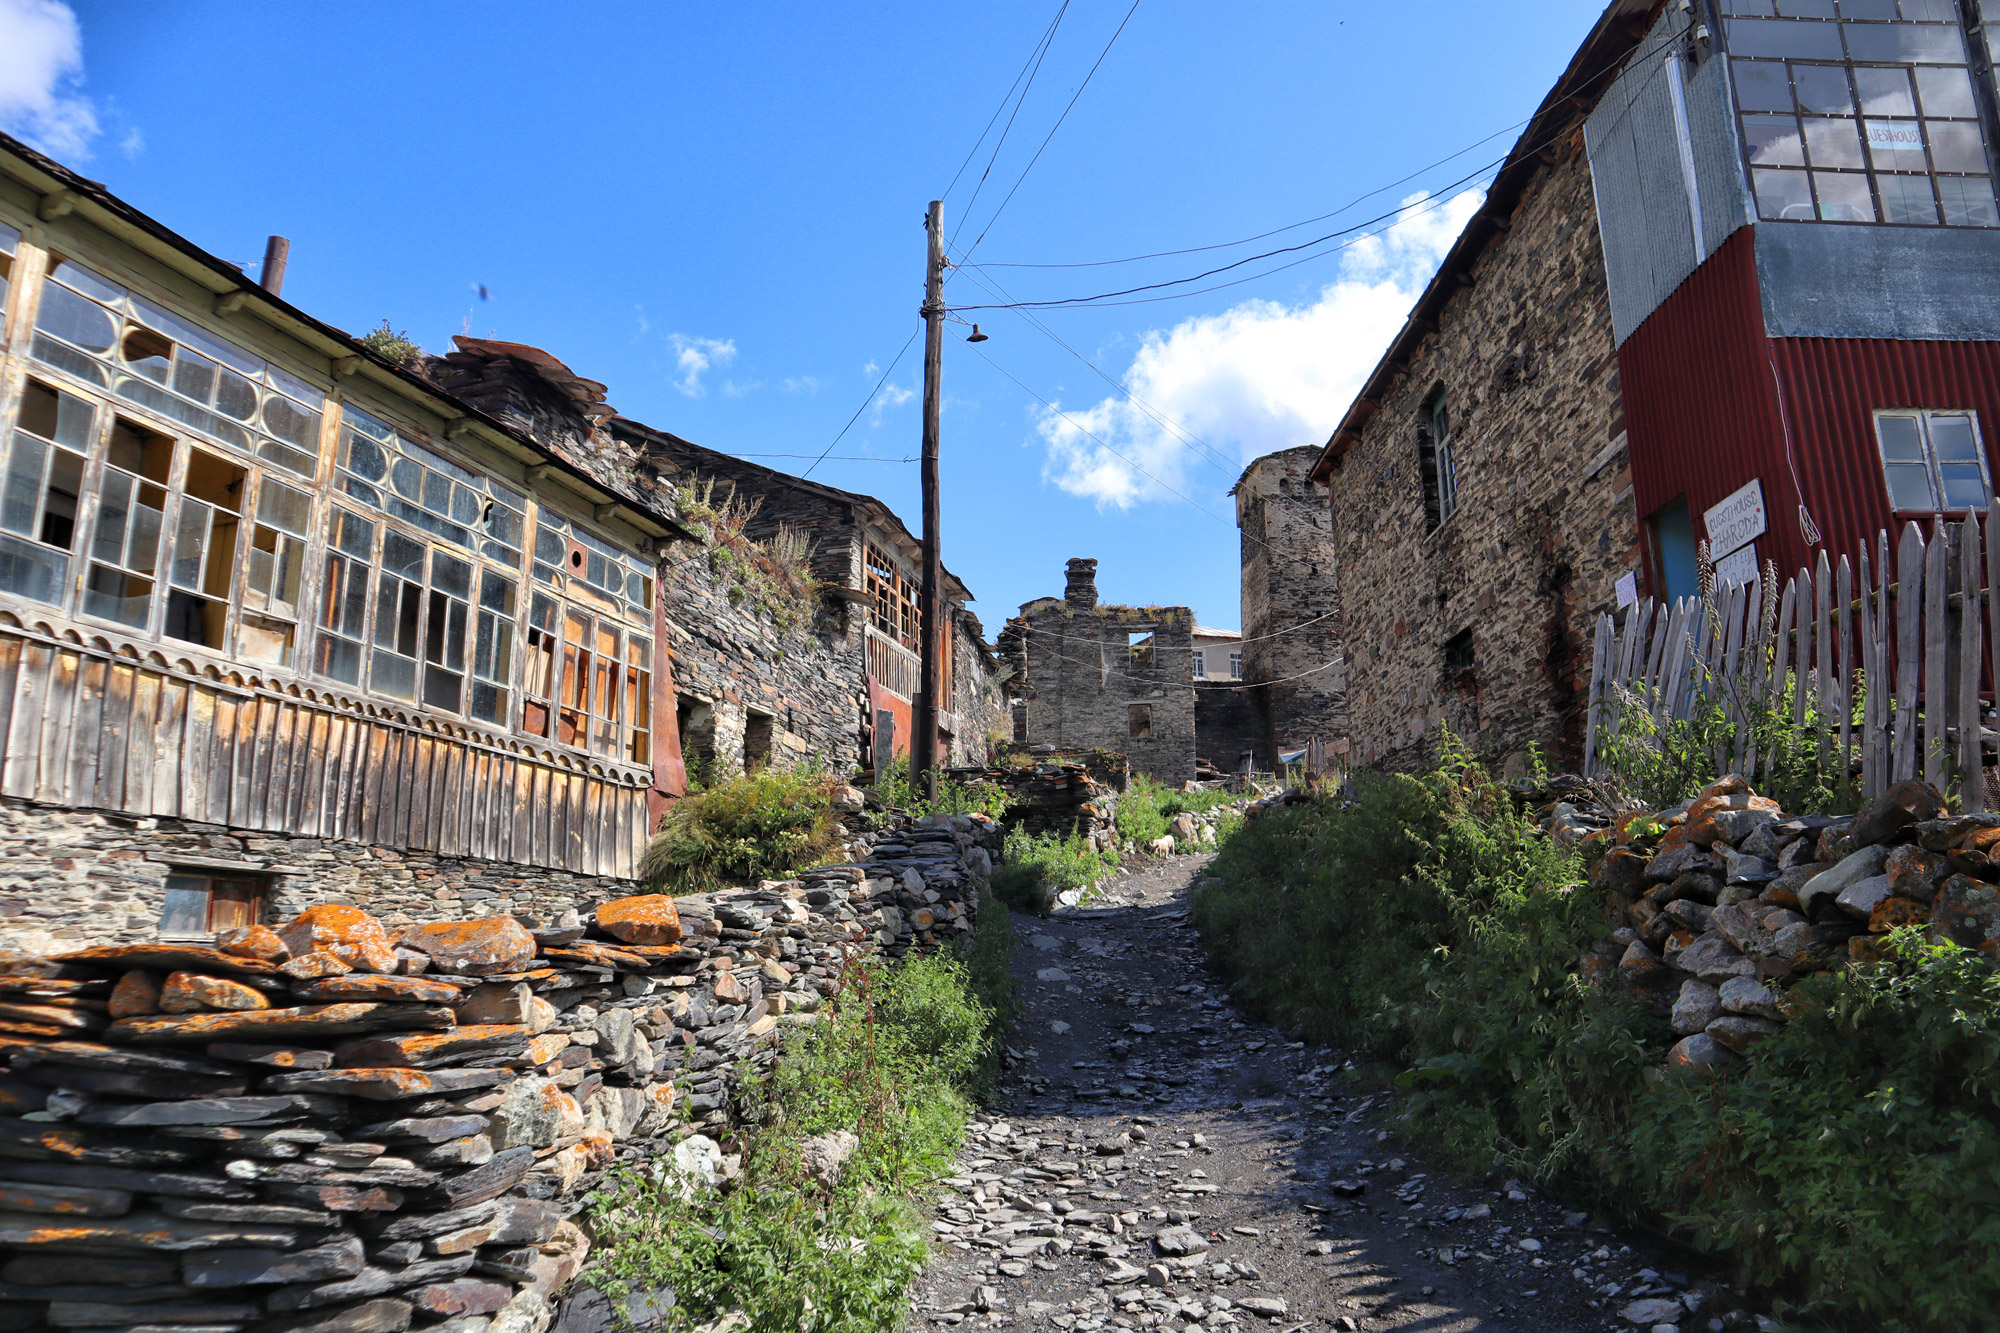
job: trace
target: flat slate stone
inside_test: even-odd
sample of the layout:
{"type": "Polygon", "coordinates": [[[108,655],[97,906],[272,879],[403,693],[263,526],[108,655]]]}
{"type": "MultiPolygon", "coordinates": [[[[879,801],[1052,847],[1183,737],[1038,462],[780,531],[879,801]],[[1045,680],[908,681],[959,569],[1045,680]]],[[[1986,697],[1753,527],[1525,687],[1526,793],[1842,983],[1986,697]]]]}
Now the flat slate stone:
{"type": "Polygon", "coordinates": [[[462,1208],[499,1196],[519,1182],[534,1164],[534,1149],[520,1145],[497,1153],[491,1161],[448,1179],[424,1193],[420,1200],[426,1205],[454,1209],[462,1208]]]}
{"type": "Polygon", "coordinates": [[[251,975],[271,975],[277,971],[277,965],[264,960],[229,954],[217,949],[195,946],[159,944],[132,944],[128,945],[96,946],[55,956],[52,961],[121,970],[135,968],[163,971],[193,970],[202,971],[214,969],[251,975]]]}
{"type": "Polygon", "coordinates": [[[207,1054],[219,1060],[248,1063],[290,1070],[307,1070],[328,1068],[332,1063],[331,1051],[283,1045],[272,1045],[249,1043],[218,1042],[207,1046],[207,1054]]]}
{"type": "Polygon", "coordinates": [[[160,1210],[170,1216],[191,1220],[239,1224],[265,1224],[287,1226],[326,1228],[340,1225],[341,1219],[332,1213],[293,1206],[267,1203],[242,1204],[193,1201],[182,1199],[161,1199],[160,1210]]]}
{"type": "Polygon", "coordinates": [[[243,1096],[127,1105],[103,1104],[90,1107],[77,1117],[79,1123],[122,1126],[239,1125],[297,1118],[314,1110],[314,1104],[301,1096],[243,1096]]]}
{"type": "Polygon", "coordinates": [[[450,1008],[396,1003],[342,1003],[258,1011],[223,1012],[160,1018],[127,1018],[114,1023],[107,1034],[113,1040],[143,1044],[212,1040],[218,1038],[342,1035],[382,1031],[445,1029],[453,1026],[456,1018],[450,1008]]]}
{"type": "Polygon", "coordinates": [[[462,989],[452,982],[417,976],[353,973],[294,985],[291,991],[298,999],[315,1003],[342,1000],[394,1000],[454,1004],[461,998],[462,989]]]}
{"type": "Polygon", "coordinates": [[[33,1161],[64,1161],[123,1167],[176,1166],[196,1160],[201,1155],[193,1149],[160,1144],[157,1139],[71,1123],[32,1122],[0,1115],[0,1156],[33,1161]]]}
{"type": "Polygon", "coordinates": [[[48,1184],[89,1188],[116,1189],[182,1198],[221,1201],[252,1201],[258,1197],[254,1188],[223,1178],[78,1163],[0,1161],[0,1180],[34,1184],[48,1184]]]}
{"type": "Polygon", "coordinates": [[[499,1209],[499,1203],[487,1202],[446,1212],[417,1214],[395,1219],[381,1228],[376,1237],[379,1241],[391,1243],[406,1240],[420,1240],[473,1226],[493,1218],[499,1209]]]}
{"type": "Polygon", "coordinates": [[[44,1043],[15,1054],[14,1065],[51,1063],[114,1072],[159,1072],[217,1077],[241,1077],[239,1071],[198,1057],[117,1047],[78,1041],[44,1043]]]}
{"type": "Polygon", "coordinates": [[[364,1140],[412,1138],[432,1143],[439,1143],[485,1132],[490,1126],[490,1119],[486,1115],[466,1115],[407,1118],[375,1123],[352,1131],[355,1136],[364,1140]]]}
{"type": "Polygon", "coordinates": [[[117,1072],[60,1064],[22,1065],[18,1056],[15,1064],[21,1068],[22,1077],[36,1084],[79,1091],[154,1099],[226,1097],[242,1096],[248,1092],[250,1079],[242,1074],[218,1077],[167,1074],[156,1072],[117,1072]]]}
{"type": "Polygon", "coordinates": [[[193,1326],[238,1325],[258,1317],[262,1311],[255,1302],[179,1302],[143,1307],[136,1311],[128,1307],[94,1302],[56,1301],[51,1303],[48,1314],[49,1323],[64,1327],[135,1327],[134,1314],[142,1314],[146,1324],[172,1327],[193,1326]]]}
{"type": "Polygon", "coordinates": [[[17,1256],[0,1266],[0,1282],[41,1286],[64,1284],[106,1285],[143,1288],[178,1283],[179,1263],[173,1258],[127,1254],[105,1256],[53,1253],[17,1256]]]}
{"type": "Polygon", "coordinates": [[[494,1086],[506,1079],[511,1071],[495,1069],[425,1071],[411,1068],[362,1068],[312,1071],[276,1075],[266,1079],[264,1086],[274,1091],[304,1091],[351,1096],[380,1101],[396,1100],[427,1095],[442,1096],[494,1086]]]}
{"type": "Polygon", "coordinates": [[[57,1185],[0,1182],[0,1211],[88,1217],[118,1217],[130,1211],[133,1196],[129,1191],[57,1185]]]}
{"type": "Polygon", "coordinates": [[[307,1282],[329,1282],[359,1275],[366,1263],[360,1237],[344,1235],[313,1248],[291,1251],[263,1248],[226,1248],[190,1255],[183,1262],[184,1281],[193,1288],[217,1288],[307,1282]]]}
{"type": "Polygon", "coordinates": [[[257,1333],[400,1333],[409,1327],[413,1308],[407,1300],[377,1299],[334,1312],[311,1312],[283,1319],[270,1320],[258,1325],[257,1333]]]}
{"type": "Polygon", "coordinates": [[[29,1247],[51,1245],[179,1252],[251,1244],[286,1247],[295,1244],[298,1234],[288,1229],[265,1226],[231,1226],[186,1221],[147,1211],[116,1219],[70,1219],[55,1221],[22,1214],[0,1214],[0,1245],[29,1247]]]}
{"type": "Polygon", "coordinates": [[[266,1302],[273,1311],[304,1310],[365,1298],[427,1282],[444,1281],[460,1276],[471,1269],[473,1256],[464,1255],[415,1263],[396,1270],[368,1267],[355,1277],[314,1287],[300,1286],[282,1288],[270,1294],[266,1302]]]}
{"type": "Polygon", "coordinates": [[[505,1060],[525,1051],[529,1038],[526,1027],[517,1025],[468,1025],[437,1033],[419,1033],[407,1036],[374,1038],[343,1043],[334,1051],[334,1064],[341,1068],[428,1068],[456,1059],[476,1056],[505,1060]]]}

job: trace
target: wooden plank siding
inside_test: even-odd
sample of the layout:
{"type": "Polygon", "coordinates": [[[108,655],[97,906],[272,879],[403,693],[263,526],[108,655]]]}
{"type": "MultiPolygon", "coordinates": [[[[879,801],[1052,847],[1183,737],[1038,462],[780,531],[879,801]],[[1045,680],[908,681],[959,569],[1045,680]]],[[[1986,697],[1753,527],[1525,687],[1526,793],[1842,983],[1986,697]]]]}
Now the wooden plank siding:
{"type": "Polygon", "coordinates": [[[195,673],[152,656],[143,660],[102,643],[70,643],[0,621],[0,795],[57,806],[169,817],[235,828],[538,866],[586,875],[631,877],[644,840],[648,770],[605,765],[484,737],[467,729],[383,714],[350,700],[195,673]]]}

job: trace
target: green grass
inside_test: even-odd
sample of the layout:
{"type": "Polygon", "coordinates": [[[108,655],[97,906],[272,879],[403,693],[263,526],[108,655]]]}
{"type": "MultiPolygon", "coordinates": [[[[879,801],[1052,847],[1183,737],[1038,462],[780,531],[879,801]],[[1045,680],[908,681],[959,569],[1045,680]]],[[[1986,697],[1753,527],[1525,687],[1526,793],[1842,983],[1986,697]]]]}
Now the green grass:
{"type": "Polygon", "coordinates": [[[1407,1126],[1463,1170],[1519,1173],[1626,1217],[1643,1218],[1737,1266],[1793,1316],[1842,1329],[1970,1329],[2000,1304],[2000,975],[1983,957],[1905,936],[1882,964],[1819,975],[1791,992],[1807,1009],[1738,1069],[1717,1077],[1660,1073],[1674,1035],[1661,1014],[1578,977],[1578,958],[1611,929],[1580,854],[1540,836],[1499,786],[1448,744],[1444,766],[1421,777],[1358,775],[1351,806],[1328,799],[1265,816],[1225,844],[1194,904],[1194,919],[1240,1000],[1293,1032],[1373,1054],[1398,1074],[1407,1126]]]}
{"type": "MultiPolygon", "coordinates": [[[[1240,798],[1229,792],[1207,790],[1184,792],[1164,785],[1144,774],[1134,774],[1118,800],[1115,822],[1121,840],[1140,849],[1168,834],[1170,822],[1182,812],[1199,813],[1232,803],[1240,798]]],[[[1193,849],[1176,847],[1177,852],[1193,849]]]]}
{"type": "Polygon", "coordinates": [[[743,1090],[756,1135],[739,1180],[722,1190],[687,1189],[655,1169],[618,1172],[592,1203],[598,1250],[588,1279],[611,1291],[668,1286],[678,1299],[667,1328],[681,1330],[740,1309],[756,1333],[877,1333],[903,1324],[907,1291],[926,1257],[926,1204],[938,1180],[949,1171],[974,1101],[996,1071],[1000,1036],[1016,1002],[1008,966],[1013,938],[1005,907],[983,894],[977,933],[962,951],[910,955],[894,966],[855,967],[815,1024],[792,1039],[768,1079],[743,1090]],[[803,1140],[841,1129],[856,1134],[861,1142],[835,1187],[825,1188],[805,1171],[803,1140]]]}

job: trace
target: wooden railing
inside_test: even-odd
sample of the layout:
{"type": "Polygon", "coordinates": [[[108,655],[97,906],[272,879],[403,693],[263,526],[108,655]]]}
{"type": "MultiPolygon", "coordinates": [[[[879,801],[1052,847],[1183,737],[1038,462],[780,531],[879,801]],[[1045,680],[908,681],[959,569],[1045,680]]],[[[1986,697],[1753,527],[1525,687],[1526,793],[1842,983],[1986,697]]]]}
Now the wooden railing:
{"type": "Polygon", "coordinates": [[[918,654],[885,635],[870,623],[865,632],[867,673],[878,685],[906,700],[914,700],[919,690],[921,681],[921,662],[918,654]]]}
{"type": "Polygon", "coordinates": [[[1955,792],[1967,813],[1987,808],[1986,757],[2000,742],[1982,719],[1981,698],[1989,661],[2000,667],[2000,618],[1992,614],[2000,579],[2000,539],[1982,545],[1979,518],[1970,513],[1961,523],[1935,519],[1928,542],[1914,521],[1903,526],[1892,567],[1888,532],[1878,532],[1874,548],[1833,564],[1822,550],[1814,570],[1801,569],[1779,589],[1769,564],[1764,580],[1666,604],[1644,599],[1625,611],[1622,627],[1607,613],[1597,621],[1586,745],[1588,774],[1614,776],[1616,740],[1639,723],[1656,726],[1691,715],[1700,704],[1718,704],[1733,725],[1716,762],[1755,781],[1772,757],[1758,754],[1753,718],[1787,710],[1797,731],[1813,733],[1826,769],[1855,781],[1862,800],[1879,795],[1894,781],[1916,778],[1955,792]]]}

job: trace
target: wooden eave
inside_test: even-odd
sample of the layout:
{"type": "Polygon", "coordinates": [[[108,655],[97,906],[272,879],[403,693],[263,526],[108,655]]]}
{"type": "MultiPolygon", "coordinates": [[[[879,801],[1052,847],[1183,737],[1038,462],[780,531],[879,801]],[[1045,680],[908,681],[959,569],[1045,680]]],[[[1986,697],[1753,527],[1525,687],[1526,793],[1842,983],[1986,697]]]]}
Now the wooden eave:
{"type": "Polygon", "coordinates": [[[212,255],[106,190],[5,134],[0,134],[0,169],[39,197],[38,212],[45,222],[73,214],[195,284],[218,300],[227,297],[236,302],[236,313],[251,313],[299,344],[328,357],[328,376],[337,382],[360,378],[374,389],[417,406],[445,421],[445,436],[462,446],[467,436],[500,455],[537,470],[537,479],[557,482],[577,503],[618,519],[647,539],[692,539],[692,534],[675,522],[624,495],[606,489],[581,470],[514,429],[456,398],[445,390],[381,358],[351,336],[266,291],[237,268],[212,255]]]}
{"type": "Polygon", "coordinates": [[[1323,449],[1309,474],[1311,481],[1327,486],[1338,459],[1350,450],[1429,335],[1437,329],[1446,303],[1471,281],[1472,270],[1493,241],[1511,229],[1513,215],[1533,178],[1551,162],[1547,154],[1557,136],[1587,115],[1664,10],[1667,0],[1611,0],[1555,86],[1547,95],[1509,154],[1479,211],[1461,233],[1399,331],[1323,449]]]}

